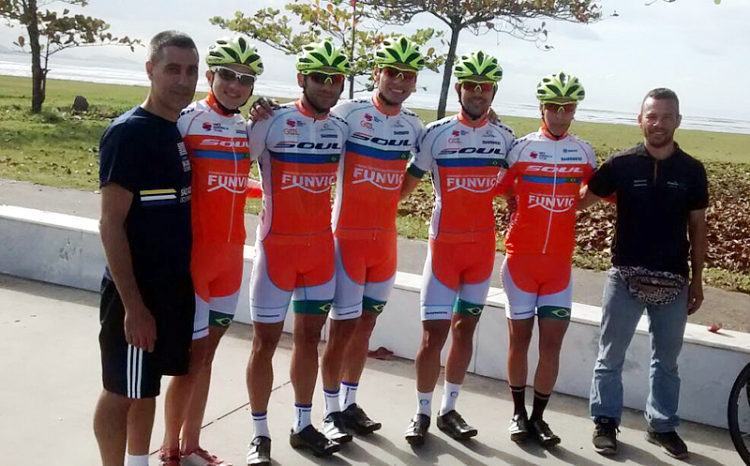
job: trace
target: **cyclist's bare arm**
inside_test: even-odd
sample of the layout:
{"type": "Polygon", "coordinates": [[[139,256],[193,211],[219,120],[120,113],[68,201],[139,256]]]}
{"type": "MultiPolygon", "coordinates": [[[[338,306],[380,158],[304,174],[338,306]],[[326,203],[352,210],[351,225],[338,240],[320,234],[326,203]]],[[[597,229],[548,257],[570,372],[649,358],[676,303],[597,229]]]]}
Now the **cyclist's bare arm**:
{"type": "Polygon", "coordinates": [[[700,307],[703,301],[703,295],[702,276],[707,248],[707,234],[706,209],[698,209],[689,212],[688,223],[688,230],[690,245],[691,278],[688,301],[688,313],[691,314],[697,311],[700,307]]]}
{"type": "Polygon", "coordinates": [[[153,351],[156,338],[156,326],[152,315],[144,303],[136,282],[133,270],[131,251],[127,239],[125,223],[134,195],[126,189],[114,183],[109,183],[102,188],[102,207],[100,223],[100,233],[107,261],[111,275],[125,308],[125,337],[127,342],[136,347],[145,349],[149,352],[153,351]]]}
{"type": "Polygon", "coordinates": [[[400,200],[403,200],[410,195],[421,181],[421,178],[416,177],[407,172],[405,176],[402,184],[400,196],[400,200]]]}

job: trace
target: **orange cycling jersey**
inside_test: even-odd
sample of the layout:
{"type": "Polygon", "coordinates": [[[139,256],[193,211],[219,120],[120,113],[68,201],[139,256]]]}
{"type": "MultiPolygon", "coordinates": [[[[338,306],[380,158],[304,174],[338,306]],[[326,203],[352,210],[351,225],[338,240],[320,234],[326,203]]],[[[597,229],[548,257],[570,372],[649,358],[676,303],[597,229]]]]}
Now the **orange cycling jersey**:
{"type": "Polygon", "coordinates": [[[249,156],[246,124],[244,118],[239,114],[226,114],[220,109],[213,94],[209,93],[208,98],[193,103],[182,111],[177,123],[186,145],[193,171],[192,180],[192,216],[193,236],[195,242],[211,242],[243,244],[245,239],[244,216],[245,199],[251,162],[249,156]]]}
{"type": "Polygon", "coordinates": [[[291,241],[306,241],[309,237],[324,234],[331,231],[331,187],[335,182],[339,161],[343,153],[347,124],[342,119],[330,114],[325,118],[317,119],[299,101],[277,107],[270,118],[252,123],[249,130],[250,152],[253,158],[258,160],[263,188],[263,205],[258,237],[261,241],[269,235],[276,235],[276,241],[281,241],[285,238],[291,241]]]}
{"type": "Polygon", "coordinates": [[[461,114],[434,122],[427,126],[409,171],[413,176],[420,177],[426,172],[431,171],[435,195],[435,205],[430,226],[430,239],[458,242],[475,241],[485,236],[494,234],[494,216],[492,202],[495,192],[498,174],[514,138],[512,129],[500,123],[493,123],[486,119],[476,122],[469,120],[461,114]]]}
{"type": "Polygon", "coordinates": [[[337,237],[358,238],[371,238],[373,234],[383,232],[395,234],[395,222],[401,186],[406,166],[423,128],[421,121],[417,115],[403,108],[399,111],[389,112],[374,98],[345,102],[334,107],[331,112],[347,122],[349,130],[347,136],[345,154],[340,165],[333,217],[333,227],[337,237]]]}
{"type": "Polygon", "coordinates": [[[589,144],[570,134],[557,138],[543,128],[516,141],[508,154],[508,169],[499,186],[500,191],[509,190],[516,199],[517,208],[512,217],[505,244],[508,254],[549,254],[571,257],[575,243],[575,232],[576,210],[581,184],[585,184],[591,176],[596,166],[594,151],[589,144]]]}

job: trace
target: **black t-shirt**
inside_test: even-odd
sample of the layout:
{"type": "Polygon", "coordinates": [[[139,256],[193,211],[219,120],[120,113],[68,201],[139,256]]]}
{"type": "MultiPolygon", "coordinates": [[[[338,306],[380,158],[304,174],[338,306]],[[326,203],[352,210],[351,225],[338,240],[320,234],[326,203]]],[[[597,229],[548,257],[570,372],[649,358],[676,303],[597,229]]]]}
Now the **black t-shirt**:
{"type": "MultiPolygon", "coordinates": [[[[168,281],[189,274],[191,242],[191,216],[190,209],[191,187],[191,169],[185,145],[175,123],[137,107],[119,116],[107,129],[100,140],[100,186],[115,183],[133,193],[133,199],[126,221],[126,231],[131,253],[135,278],[139,284],[168,281]]],[[[104,274],[110,276],[108,268],[104,274]]]]}
{"type": "Polygon", "coordinates": [[[614,266],[641,266],[652,270],[673,272],[688,277],[689,273],[688,260],[690,247],[687,234],[689,211],[707,208],[708,204],[708,186],[706,172],[702,163],[687,154],[678,147],[672,155],[663,160],[657,160],[650,155],[642,143],[635,147],[611,157],[595,172],[588,185],[594,195],[605,198],[616,192],[617,200],[617,220],[612,249],[614,266]]]}

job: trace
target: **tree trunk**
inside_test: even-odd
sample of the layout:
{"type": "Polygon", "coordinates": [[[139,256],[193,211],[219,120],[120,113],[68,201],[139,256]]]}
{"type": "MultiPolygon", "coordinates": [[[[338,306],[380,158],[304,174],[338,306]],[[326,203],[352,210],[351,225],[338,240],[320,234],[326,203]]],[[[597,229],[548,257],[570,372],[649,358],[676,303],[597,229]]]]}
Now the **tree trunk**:
{"type": "Polygon", "coordinates": [[[437,113],[437,119],[444,118],[448,93],[450,90],[450,84],[457,45],[460,32],[460,18],[459,21],[453,20],[451,27],[451,36],[449,49],[444,66],[443,77],[439,102],[437,113]]]}
{"type": "Polygon", "coordinates": [[[26,13],[28,19],[27,23],[27,30],[29,37],[29,43],[31,51],[32,61],[31,65],[32,71],[32,98],[31,109],[32,113],[40,113],[44,99],[45,101],[44,82],[45,74],[41,65],[41,52],[40,37],[38,25],[38,13],[37,0],[29,0],[26,13]]]}

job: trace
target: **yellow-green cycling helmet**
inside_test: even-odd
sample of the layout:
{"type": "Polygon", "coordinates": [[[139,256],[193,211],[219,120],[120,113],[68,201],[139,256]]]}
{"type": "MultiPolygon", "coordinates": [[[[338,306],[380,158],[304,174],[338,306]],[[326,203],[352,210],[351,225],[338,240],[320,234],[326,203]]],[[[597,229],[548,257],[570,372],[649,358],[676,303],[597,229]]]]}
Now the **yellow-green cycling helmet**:
{"type": "Polygon", "coordinates": [[[398,37],[390,38],[385,39],[379,49],[376,51],[374,61],[377,67],[390,66],[403,66],[418,71],[424,68],[425,62],[418,45],[406,37],[402,36],[398,37]]]}
{"type": "Polygon", "coordinates": [[[544,77],[538,84],[536,93],[537,98],[540,102],[571,103],[577,103],[581,101],[585,98],[585,92],[584,88],[577,77],[562,72],[561,72],[544,77]]]}
{"type": "Polygon", "coordinates": [[[248,37],[240,34],[232,37],[217,39],[214,43],[209,46],[206,58],[206,62],[209,67],[214,66],[237,64],[247,66],[256,75],[262,74],[264,67],[256,48],[250,42],[248,37]]]}
{"type": "Polygon", "coordinates": [[[460,57],[454,66],[453,72],[459,82],[466,80],[481,80],[492,81],[496,83],[503,79],[503,71],[496,58],[481,51],[477,51],[460,57]]]}
{"type": "Polygon", "coordinates": [[[297,57],[296,68],[300,74],[308,74],[314,72],[318,72],[328,74],[342,74],[347,75],[350,71],[350,66],[349,61],[343,50],[334,46],[333,42],[329,38],[320,42],[312,43],[304,46],[301,54],[297,57]]]}

